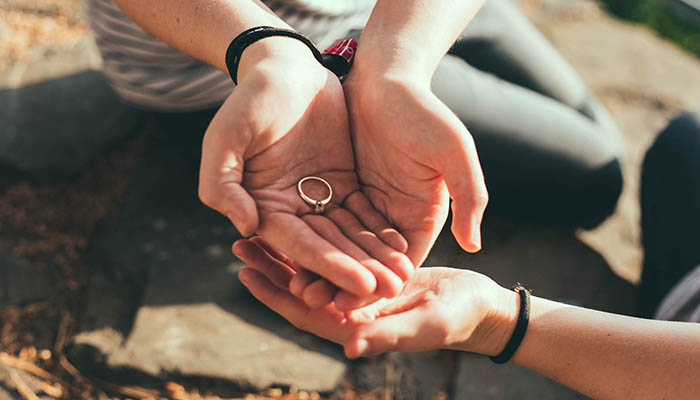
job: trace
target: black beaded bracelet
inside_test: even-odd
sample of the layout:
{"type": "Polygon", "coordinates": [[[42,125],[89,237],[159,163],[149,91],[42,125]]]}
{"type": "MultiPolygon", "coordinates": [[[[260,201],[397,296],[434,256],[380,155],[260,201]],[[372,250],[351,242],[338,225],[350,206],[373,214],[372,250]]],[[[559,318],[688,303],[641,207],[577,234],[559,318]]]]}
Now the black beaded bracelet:
{"type": "Polygon", "coordinates": [[[520,284],[518,284],[512,288],[519,294],[520,302],[520,306],[518,318],[513,334],[503,350],[498,356],[490,356],[489,359],[496,364],[503,364],[508,362],[516,352],[523,339],[527,329],[529,321],[530,307],[530,292],[520,284]]]}

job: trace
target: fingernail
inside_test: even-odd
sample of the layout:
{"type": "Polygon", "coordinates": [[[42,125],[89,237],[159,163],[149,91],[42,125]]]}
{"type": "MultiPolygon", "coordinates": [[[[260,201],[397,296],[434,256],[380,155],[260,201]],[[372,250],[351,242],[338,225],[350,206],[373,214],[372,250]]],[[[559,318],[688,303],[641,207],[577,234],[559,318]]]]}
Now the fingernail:
{"type": "Polygon", "coordinates": [[[473,243],[476,245],[479,251],[481,248],[481,239],[480,224],[474,224],[472,228],[471,238],[473,243]]]}
{"type": "Polygon", "coordinates": [[[238,277],[242,284],[244,284],[247,288],[248,284],[248,280],[249,278],[247,269],[244,269],[240,271],[239,270],[238,277]]]}

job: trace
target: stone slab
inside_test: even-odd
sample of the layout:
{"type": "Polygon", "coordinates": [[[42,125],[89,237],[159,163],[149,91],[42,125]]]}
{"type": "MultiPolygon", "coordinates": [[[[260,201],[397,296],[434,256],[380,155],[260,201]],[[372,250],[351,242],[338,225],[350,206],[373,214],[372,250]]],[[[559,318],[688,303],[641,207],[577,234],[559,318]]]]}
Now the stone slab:
{"type": "Polygon", "coordinates": [[[126,105],[117,98],[100,71],[84,71],[74,74],[37,82],[16,88],[0,89],[0,166],[4,176],[13,175],[26,176],[41,181],[50,181],[60,178],[72,177],[78,173],[92,160],[108,147],[131,134],[142,114],[126,105]]]}
{"type": "Polygon", "coordinates": [[[330,392],[344,380],[348,364],[340,347],[298,330],[254,299],[240,283],[235,275],[243,266],[231,253],[230,246],[239,236],[228,220],[201,204],[196,196],[198,159],[190,154],[196,153],[198,135],[189,141],[161,141],[149,146],[128,190],[126,203],[117,219],[107,224],[96,240],[88,258],[101,271],[90,285],[85,317],[69,353],[71,359],[82,371],[112,379],[142,379],[159,380],[180,377],[200,377],[230,383],[243,389],[260,390],[273,386],[294,386],[301,390],[330,392]]]}
{"type": "Polygon", "coordinates": [[[518,282],[532,289],[534,295],[600,310],[634,315],[636,290],[633,285],[616,275],[602,256],[578,239],[574,231],[553,227],[515,224],[503,219],[487,215],[482,226],[483,250],[476,254],[470,254],[461,250],[449,231],[443,232],[425,264],[466,268],[486,274],[504,287],[509,287],[518,282]]]}
{"type": "Polygon", "coordinates": [[[21,305],[35,301],[43,300],[51,296],[55,291],[47,274],[37,269],[21,259],[16,257],[0,246],[0,311],[8,306],[12,306],[21,305]]]}
{"type": "Polygon", "coordinates": [[[417,353],[391,353],[367,359],[362,359],[353,363],[351,373],[353,387],[360,393],[373,393],[384,398],[389,398],[399,400],[431,400],[441,395],[446,395],[451,389],[452,379],[455,372],[455,358],[458,353],[446,351],[432,351],[417,353]]]}
{"type": "Polygon", "coordinates": [[[458,366],[458,372],[455,379],[454,394],[454,399],[471,399],[475,400],[504,399],[570,400],[581,399],[588,398],[538,374],[516,365],[511,364],[497,365],[493,363],[486,357],[470,354],[461,354],[458,366]]]}

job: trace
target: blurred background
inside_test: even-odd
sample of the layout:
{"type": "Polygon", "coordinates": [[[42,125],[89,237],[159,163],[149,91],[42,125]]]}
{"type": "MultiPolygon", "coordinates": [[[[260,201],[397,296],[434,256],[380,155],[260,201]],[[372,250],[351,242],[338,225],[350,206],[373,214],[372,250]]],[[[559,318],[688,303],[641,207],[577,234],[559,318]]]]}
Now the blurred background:
{"type": "MultiPolygon", "coordinates": [[[[582,398],[569,390],[516,366],[494,367],[480,357],[444,352],[404,355],[395,354],[350,363],[344,357],[338,347],[297,331],[258,305],[234,282],[239,263],[228,250],[237,233],[196,201],[195,178],[178,169],[177,156],[161,155],[143,176],[144,140],[154,131],[152,118],[119,102],[100,72],[101,60],[77,0],[0,0],[0,399],[215,399],[219,398],[350,399],[453,399],[582,398]],[[169,194],[173,204],[150,204],[153,179],[164,165],[169,173],[162,190],[169,194]],[[125,238],[143,237],[143,248],[127,247],[125,238]]],[[[594,230],[571,231],[492,218],[484,226],[484,250],[476,255],[464,254],[445,230],[426,264],[464,266],[482,271],[506,286],[517,280],[534,283],[536,294],[599,309],[632,314],[643,257],[640,245],[639,172],[645,150],[673,116],[700,104],[700,0],[513,0],[564,56],[607,107],[624,135],[626,150],[623,165],[625,185],[616,213],[594,230]]]]}

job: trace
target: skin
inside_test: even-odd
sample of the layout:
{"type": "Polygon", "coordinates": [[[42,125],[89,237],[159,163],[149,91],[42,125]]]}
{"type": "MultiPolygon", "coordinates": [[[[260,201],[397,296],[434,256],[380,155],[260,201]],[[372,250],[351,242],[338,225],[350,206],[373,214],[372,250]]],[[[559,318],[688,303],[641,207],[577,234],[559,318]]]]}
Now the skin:
{"type": "MultiPolygon", "coordinates": [[[[298,292],[312,305],[327,304],[340,289],[352,296],[377,298],[396,295],[413,272],[414,266],[404,253],[407,247],[405,239],[373,208],[359,189],[349,131],[347,108],[339,80],[316,61],[307,47],[295,39],[274,37],[258,41],[244,51],[238,70],[238,86],[220,108],[204,135],[200,174],[199,195],[203,203],[225,215],[244,236],[259,234],[302,266],[310,265],[307,272],[313,277],[324,276],[323,282],[305,286],[298,292]],[[305,176],[320,176],[330,182],[334,191],[332,200],[322,215],[314,215],[312,207],[302,201],[296,191],[296,183],[305,176]]],[[[175,47],[222,69],[226,70],[224,56],[232,38],[251,26],[268,25],[290,28],[259,2],[161,0],[144,3],[132,0],[116,0],[121,9],[145,29],[175,47]]],[[[303,189],[314,198],[324,198],[326,188],[310,182],[303,189]]]]}
{"type": "MultiPolygon", "coordinates": [[[[256,239],[235,243],[234,252],[250,266],[240,272],[239,277],[255,297],[299,328],[344,345],[346,356],[353,358],[393,351],[422,351],[434,349],[448,349],[492,355],[500,354],[511,336],[517,320],[519,301],[517,293],[501,287],[485,276],[471,271],[449,268],[421,268],[396,298],[383,300],[348,313],[340,311],[332,305],[311,309],[286,289],[286,284],[296,273],[283,257],[267,250],[263,241],[256,239]]],[[[523,340],[511,362],[526,367],[595,399],[695,399],[700,388],[700,324],[642,319],[601,312],[554,302],[532,296],[530,321],[523,340]]]]}
{"type": "MultiPolygon", "coordinates": [[[[334,301],[337,307],[347,311],[398,293],[414,267],[422,263],[446,220],[450,196],[453,201],[453,232],[464,249],[473,253],[481,248],[480,223],[488,198],[472,137],[460,120],[430,92],[430,78],[442,56],[481,6],[482,1],[442,0],[437,4],[430,0],[378,1],[361,38],[355,64],[343,88],[316,64],[308,50],[291,38],[270,38],[257,42],[244,51],[238,73],[239,85],[215,117],[204,139],[199,192],[202,202],[227,216],[245,237],[257,233],[304,268],[290,281],[290,289],[310,306],[319,307],[334,301]],[[335,190],[333,213],[324,213],[324,218],[308,215],[309,207],[301,203],[292,187],[300,178],[312,174],[329,178],[335,190]],[[350,213],[335,212],[341,207],[350,213]]],[[[156,0],[149,2],[115,0],[122,10],[144,29],[177,48],[226,72],[224,55],[231,40],[248,27],[263,25],[289,27],[257,0],[156,0]]]]}
{"type": "MultiPolygon", "coordinates": [[[[482,1],[443,0],[439,2],[424,0],[391,1],[379,0],[360,38],[354,64],[343,86],[347,103],[357,171],[362,191],[373,205],[408,241],[407,255],[415,265],[421,265],[446,221],[451,197],[453,216],[452,232],[464,250],[475,253],[481,249],[480,223],[488,201],[488,195],[474,142],[467,128],[430,90],[430,80],[439,62],[457,37],[482,5],[482,1]]],[[[351,310],[376,301],[375,297],[363,297],[341,292],[334,300],[339,310],[351,310]]],[[[303,271],[292,279],[292,292],[297,294],[303,285],[318,282],[303,271]]]]}

